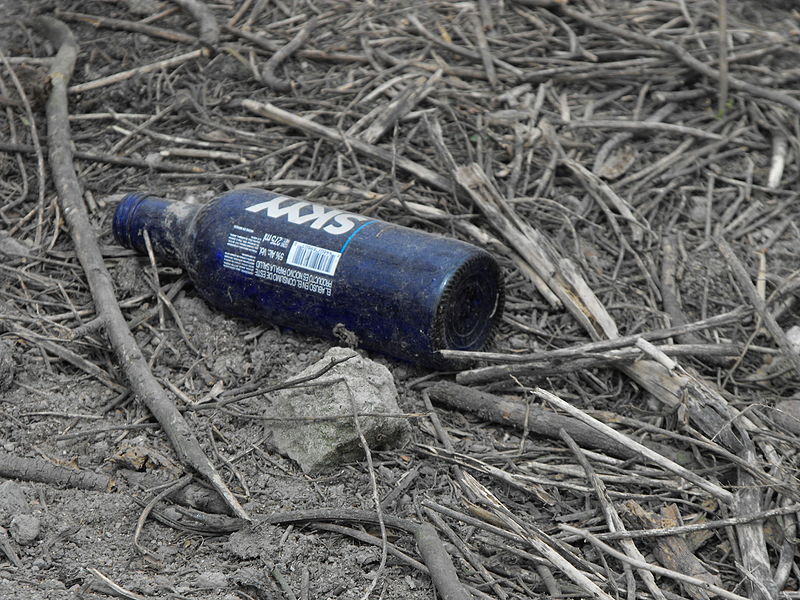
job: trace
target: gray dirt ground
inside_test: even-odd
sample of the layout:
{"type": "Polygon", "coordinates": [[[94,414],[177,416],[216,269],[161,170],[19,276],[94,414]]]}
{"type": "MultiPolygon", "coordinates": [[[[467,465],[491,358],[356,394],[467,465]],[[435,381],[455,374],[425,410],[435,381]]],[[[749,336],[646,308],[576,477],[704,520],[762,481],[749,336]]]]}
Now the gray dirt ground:
{"type": "MultiPolygon", "coordinates": [[[[428,600],[436,597],[429,577],[390,558],[380,571],[381,548],[309,526],[286,527],[257,523],[231,535],[206,536],[147,521],[140,541],[156,557],[142,557],[131,541],[146,491],[100,492],[22,481],[17,484],[27,504],[12,511],[37,517],[42,530],[31,544],[14,544],[22,565],[17,569],[0,553],[0,598],[101,600],[116,594],[101,583],[94,569],[140,598],[247,600],[291,597],[277,584],[281,577],[298,598],[361,599],[375,577],[380,577],[372,597],[387,600],[428,600]]],[[[143,405],[10,329],[13,322],[59,342],[124,386],[124,376],[102,333],[94,331],[72,340],[68,332],[93,318],[92,303],[56,205],[48,172],[41,246],[34,246],[37,215],[36,160],[24,155],[32,191],[24,204],[3,215],[0,244],[20,243],[34,254],[52,241],[44,263],[12,256],[0,247],[11,270],[0,270],[0,332],[16,369],[13,385],[0,394],[0,451],[112,475],[132,447],[149,458],[141,468],[175,478],[182,474],[171,448],[143,405]],[[148,427],[61,440],[57,437],[88,428],[151,422],[148,427]]],[[[131,80],[75,98],[72,113],[158,113],[183,89],[193,97],[185,113],[164,122],[163,133],[196,138],[199,131],[246,144],[235,132],[202,127],[209,115],[237,130],[258,126],[256,140],[271,157],[231,172],[240,179],[198,177],[80,162],[79,173],[92,201],[92,220],[120,299],[138,299],[124,311],[129,319],[153,306],[150,263],[113,244],[109,222],[120,193],[150,188],[176,199],[205,199],[244,180],[296,179],[343,183],[467,213],[442,192],[400,193],[409,176],[393,178],[387,166],[357,161],[295,131],[259,122],[228,103],[248,96],[267,101],[282,97],[251,81],[248,49],[235,45],[200,67],[190,64],[131,80]],[[288,145],[309,140],[300,151],[279,154],[288,145]]],[[[176,383],[185,397],[196,400],[256,382],[262,386],[286,380],[320,359],[333,343],[276,327],[229,318],[207,308],[188,284],[173,302],[187,334],[185,340],[170,317],[154,317],[134,332],[158,379],[176,383]]],[[[349,90],[383,78],[380,60],[381,44],[366,43],[383,22],[387,49],[409,31],[406,15],[418,10],[431,30],[453,40],[462,44],[466,3],[325,2],[267,2],[255,28],[288,19],[288,24],[265,30],[281,46],[298,30],[291,13],[324,12],[320,46],[332,52],[373,53],[358,68],[309,59],[289,61],[290,76],[303,80],[302,99],[282,105],[299,112],[312,111],[345,129],[366,111],[349,90]]],[[[212,411],[189,414],[187,421],[250,515],[319,508],[373,508],[370,472],[360,460],[319,476],[308,476],[269,446],[262,423],[212,411]]],[[[520,210],[547,230],[593,275],[627,331],[664,326],[643,278],[614,282],[620,266],[623,279],[637,268],[629,254],[623,262],[603,213],[565,184],[556,206],[519,204],[520,210]]],[[[692,245],[682,257],[682,286],[692,321],[743,304],[713,247],[696,252],[706,228],[705,204],[693,215],[691,204],[706,194],[704,172],[681,198],[666,197],[663,214],[648,208],[654,227],[677,221],[692,245]]],[[[411,418],[412,440],[406,449],[374,453],[378,493],[384,498],[407,471],[418,469],[414,485],[390,506],[391,513],[418,520],[423,498],[465,510],[447,462],[424,455],[416,444],[441,445],[428,419],[411,418]]],[[[496,108],[496,96],[514,87],[503,79],[496,91],[464,75],[422,108],[445,116],[447,141],[459,161],[466,155],[465,140],[487,152],[486,164],[514,153],[514,130],[484,134],[472,119],[496,108]],[[459,97],[458,120],[445,105],[459,97]]],[[[498,333],[495,348],[514,352],[568,345],[589,339],[563,312],[551,317],[546,304],[507,256],[501,257],[509,283],[509,312],[523,328],[506,321],[498,333]]],[[[82,48],[73,83],[84,82],[190,49],[147,36],[71,22],[82,48]]],[[[443,408],[441,417],[460,453],[495,458],[500,469],[525,459],[553,465],[574,460],[559,440],[532,439],[520,456],[521,433],[443,408]]],[[[122,1],[0,0],[0,48],[6,56],[48,56],[50,50],[18,20],[60,9],[132,20],[173,6],[168,2],[142,2],[139,16],[122,1]]],[[[679,429],[679,418],[663,412],[620,374],[603,368],[539,381],[586,409],[614,411],[679,429]]],[[[556,532],[556,517],[578,526],[606,526],[591,494],[534,485],[526,491],[476,475],[513,510],[556,532]]],[[[504,598],[548,597],[534,564],[490,545],[469,526],[452,520],[449,524],[478,551],[500,580],[509,575],[504,598]]],[[[786,36],[794,54],[778,56],[770,68],[796,65],[798,13],[793,2],[730,2],[734,18],[786,36]]],[[[495,51],[511,55],[565,53],[571,43],[563,29],[551,28],[561,45],[544,51],[510,2],[488,3],[508,38],[496,42],[495,51]]],[[[392,371],[404,413],[425,412],[419,381],[453,378],[373,354],[368,355],[392,371]]],[[[677,2],[575,2],[587,12],[605,5],[604,18],[655,29],[646,12],[669,11],[659,22],[678,16],[677,2]]],[[[433,222],[357,195],[331,194],[332,200],[353,210],[377,210],[384,219],[464,237],[451,223],[433,222]]],[[[110,128],[115,121],[73,121],[75,144],[85,151],[108,152],[123,134],[110,128]]],[[[794,393],[797,378],[790,375],[756,388],[736,389],[738,405],[771,404],[794,393]]],[[[43,141],[45,137],[43,98],[45,66],[13,63],[29,93],[43,141]]],[[[631,483],[619,489],[642,500],[678,501],[685,511],[714,512],[714,506],[667,485],[668,492],[644,490],[631,483]]],[[[797,228],[791,224],[770,257],[775,286],[796,268],[797,228]]],[[[700,552],[730,581],[740,581],[730,541],[722,534],[700,552]]],[[[384,141],[442,172],[448,167],[432,146],[414,148],[408,131],[418,120],[384,141]]],[[[1,200],[9,204],[18,194],[19,169],[15,153],[0,153],[1,200]]],[[[463,58],[417,39],[407,57],[458,64],[463,58]]],[[[28,142],[22,109],[0,92],[0,123],[6,136],[10,114],[23,141],[28,142]]],[[[666,153],[653,136],[634,139],[639,169],[666,153]]],[[[580,93],[602,95],[602,84],[564,83],[574,95],[573,116],[580,116],[588,104],[580,93]]],[[[779,215],[739,241],[739,248],[766,242],[782,226],[779,215]]],[[[129,155],[141,159],[178,143],[140,139],[129,155]]],[[[762,184],[769,167],[769,143],[752,151],[755,179],[762,184]]],[[[177,12],[153,24],[194,34],[192,18],[177,12]]],[[[492,598],[499,598],[460,557],[456,563],[461,576],[492,598]]],[[[720,162],[722,174],[743,179],[747,166],[741,154],[720,162]]],[[[636,83],[611,111],[629,117],[640,90],[636,83]]],[[[733,485],[729,471],[701,459],[694,468],[733,485]]],[[[229,19],[242,2],[222,0],[211,5],[221,21],[229,19]]],[[[767,530],[770,556],[776,561],[783,542],[776,524],[767,530]]],[[[390,531],[390,542],[419,559],[411,537],[390,531]]],[[[739,385],[700,360],[693,364],[712,380],[739,385]]],[[[686,3],[707,25],[716,3],[686,3]]],[[[743,367],[749,376],[763,364],[763,355],[748,355],[743,367]]],[[[787,167],[787,189],[797,185],[797,153],[787,167]]],[[[591,154],[603,140],[576,141],[573,149],[591,154]]],[[[533,160],[532,179],[546,171],[548,155],[533,160]]],[[[161,285],[179,280],[179,270],[160,269],[161,285]]],[[[551,120],[559,119],[557,92],[545,108],[551,120]]],[[[268,398],[249,399],[244,407],[257,412],[268,398]]],[[[784,590],[796,589],[800,576],[795,566],[784,590]]],[[[737,329],[731,336],[743,344],[752,329],[737,329]]],[[[505,386],[506,396],[524,400],[526,394],[505,386]]],[[[583,593],[566,581],[564,597],[583,593]]],[[[795,439],[779,432],[796,457],[795,439]]],[[[0,512],[0,527],[10,528],[10,515],[0,512]]],[[[481,62],[469,59],[461,66],[481,70],[481,62]]],[[[14,492],[0,488],[0,507],[14,492]]],[[[598,555],[586,544],[584,555],[598,562],[598,555]]],[[[0,66],[6,86],[13,86],[6,67],[0,66]]],[[[787,328],[796,314],[790,310],[782,324],[787,328]]],[[[775,346],[762,335],[756,345],[775,346]]],[[[559,482],[569,475],[544,473],[559,482]]],[[[287,186],[292,194],[309,188],[287,186]]],[[[222,160],[213,169],[232,167],[222,160]]]]}

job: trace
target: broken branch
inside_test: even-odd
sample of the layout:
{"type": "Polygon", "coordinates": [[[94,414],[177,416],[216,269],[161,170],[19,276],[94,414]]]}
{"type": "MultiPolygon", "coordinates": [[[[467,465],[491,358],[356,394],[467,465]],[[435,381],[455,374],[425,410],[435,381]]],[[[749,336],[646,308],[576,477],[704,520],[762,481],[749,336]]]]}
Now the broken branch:
{"type": "Polygon", "coordinates": [[[73,165],[67,95],[69,80],[74,69],[78,46],[72,31],[62,22],[50,17],[39,17],[35,23],[58,50],[50,71],[51,89],[47,104],[50,167],[77,255],[86,275],[98,315],[103,319],[106,332],[132,390],[158,420],[182,463],[197,471],[217,490],[237,516],[245,519],[249,517],[206,456],[187,423],[151,372],[146,359],[129,329],[115,296],[113,283],[105,265],[82,198],[81,186],[73,165]]]}

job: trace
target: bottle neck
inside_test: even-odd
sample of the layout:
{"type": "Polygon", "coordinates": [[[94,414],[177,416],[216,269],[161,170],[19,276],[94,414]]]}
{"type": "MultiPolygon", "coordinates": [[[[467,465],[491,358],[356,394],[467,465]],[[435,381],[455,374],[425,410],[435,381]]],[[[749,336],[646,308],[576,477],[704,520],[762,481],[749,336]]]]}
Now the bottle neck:
{"type": "Polygon", "coordinates": [[[145,194],[134,193],[125,196],[116,209],[113,220],[113,234],[119,244],[143,254],[148,253],[145,238],[146,231],[155,257],[163,264],[177,265],[181,263],[181,245],[189,226],[199,207],[181,202],[173,202],[145,194]]]}

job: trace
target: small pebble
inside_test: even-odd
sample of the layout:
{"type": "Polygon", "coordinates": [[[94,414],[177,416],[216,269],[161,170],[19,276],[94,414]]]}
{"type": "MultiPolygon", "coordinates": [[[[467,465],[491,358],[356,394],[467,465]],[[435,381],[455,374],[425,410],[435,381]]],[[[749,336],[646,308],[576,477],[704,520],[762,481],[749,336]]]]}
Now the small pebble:
{"type": "Polygon", "coordinates": [[[228,583],[228,578],[224,573],[216,571],[205,571],[198,575],[195,583],[198,587],[219,589],[227,587],[228,583]]]}
{"type": "Polygon", "coordinates": [[[12,519],[9,530],[13,539],[21,545],[27,545],[33,542],[39,537],[41,526],[40,520],[35,516],[23,514],[19,514],[12,519]]]}
{"type": "Polygon", "coordinates": [[[31,512],[30,510],[23,491],[20,485],[14,481],[8,480],[0,485],[0,526],[4,526],[8,524],[11,519],[18,514],[31,512]]]}
{"type": "Polygon", "coordinates": [[[58,590],[65,590],[66,586],[63,582],[57,579],[47,579],[40,584],[43,589],[58,590]]]}
{"type": "Polygon", "coordinates": [[[788,340],[792,346],[795,352],[800,352],[800,326],[795,325],[791,327],[785,332],[788,340]]]}
{"type": "Polygon", "coordinates": [[[707,217],[708,209],[708,200],[704,197],[692,197],[689,213],[689,219],[698,225],[704,225],[707,217]]]}
{"type": "Polygon", "coordinates": [[[21,242],[3,232],[4,233],[0,233],[0,254],[13,257],[16,256],[29,257],[31,254],[31,249],[21,242]]]}

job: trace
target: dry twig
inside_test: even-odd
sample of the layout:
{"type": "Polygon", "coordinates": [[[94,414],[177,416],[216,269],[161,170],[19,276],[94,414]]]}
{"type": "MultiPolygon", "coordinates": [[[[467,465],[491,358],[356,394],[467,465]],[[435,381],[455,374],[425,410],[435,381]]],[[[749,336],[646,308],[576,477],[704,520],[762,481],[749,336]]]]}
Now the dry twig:
{"type": "Polygon", "coordinates": [[[535,389],[534,394],[594,428],[599,432],[639,453],[643,457],[705,490],[716,498],[726,504],[732,504],[734,500],[734,495],[718,485],[702,478],[693,472],[664,457],[615,430],[561,399],[556,395],[541,389],[535,389]]]}
{"type": "Polygon", "coordinates": [[[98,314],[103,317],[107,335],[119,359],[132,389],[147,406],[162,426],[182,462],[195,470],[210,482],[221,495],[237,516],[247,519],[247,515],[207,458],[188,425],[152,374],[140,349],[130,332],[115,297],[111,278],[104,264],[83,202],[79,184],[72,162],[71,142],[68,119],[67,89],[77,54],[77,44],[71,30],[61,22],[49,17],[41,17],[36,22],[58,50],[50,72],[52,89],[47,104],[50,166],[77,254],[86,274],[98,314]]]}
{"type": "Polygon", "coordinates": [[[296,35],[284,46],[274,53],[264,65],[261,70],[260,74],[263,81],[272,89],[277,92],[284,93],[291,91],[293,87],[292,84],[281,79],[276,76],[275,71],[280,65],[294,54],[299,48],[303,46],[316,28],[318,24],[318,19],[314,17],[306,23],[296,35]]]}

